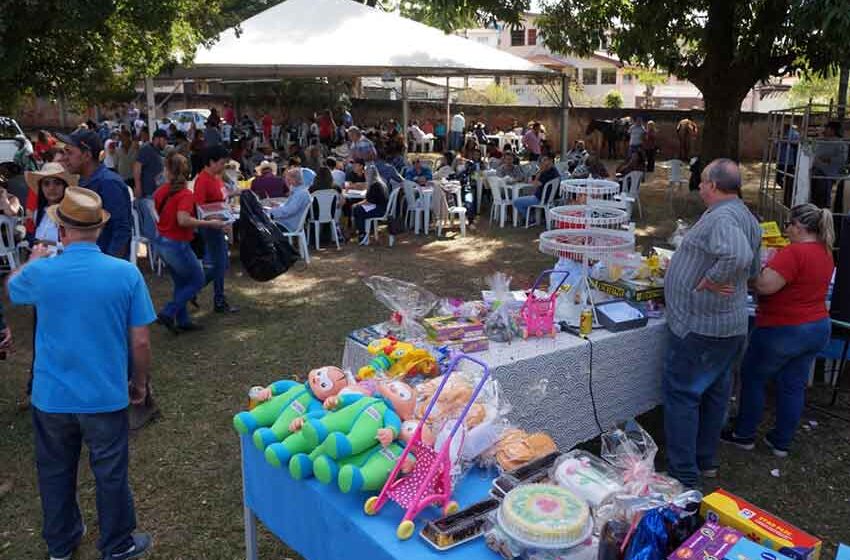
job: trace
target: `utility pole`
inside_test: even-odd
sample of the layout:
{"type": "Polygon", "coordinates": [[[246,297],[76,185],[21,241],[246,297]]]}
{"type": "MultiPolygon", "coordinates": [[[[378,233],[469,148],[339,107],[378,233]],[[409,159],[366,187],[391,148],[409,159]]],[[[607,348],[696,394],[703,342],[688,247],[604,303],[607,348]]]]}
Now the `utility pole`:
{"type": "Polygon", "coordinates": [[[843,120],[845,117],[847,107],[848,81],[848,75],[850,75],[850,62],[846,62],[840,67],[839,79],[837,115],[839,120],[843,120]]]}

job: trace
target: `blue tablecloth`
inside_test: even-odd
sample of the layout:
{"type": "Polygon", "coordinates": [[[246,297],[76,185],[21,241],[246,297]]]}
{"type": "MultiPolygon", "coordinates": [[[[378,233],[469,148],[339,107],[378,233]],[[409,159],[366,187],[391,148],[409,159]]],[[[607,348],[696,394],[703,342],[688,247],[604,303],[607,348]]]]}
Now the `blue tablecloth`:
{"type": "MultiPolygon", "coordinates": [[[[242,438],[243,468],[246,503],[268,529],[289,546],[308,560],[338,560],[344,558],[378,560],[402,559],[407,560],[459,558],[466,560],[492,560],[499,558],[485,546],[483,539],[479,538],[446,552],[439,552],[429,546],[418,534],[424,524],[423,519],[439,517],[440,512],[432,508],[422,513],[416,523],[416,533],[407,541],[398,541],[395,531],[403,516],[403,510],[392,502],[384,506],[377,516],[366,516],[362,506],[371,493],[342,494],[336,487],[326,486],[315,480],[295,481],[286,472],[269,465],[248,436],[242,438]]],[[[462,508],[488,497],[491,477],[479,470],[473,470],[463,480],[453,496],[462,508]]]]}

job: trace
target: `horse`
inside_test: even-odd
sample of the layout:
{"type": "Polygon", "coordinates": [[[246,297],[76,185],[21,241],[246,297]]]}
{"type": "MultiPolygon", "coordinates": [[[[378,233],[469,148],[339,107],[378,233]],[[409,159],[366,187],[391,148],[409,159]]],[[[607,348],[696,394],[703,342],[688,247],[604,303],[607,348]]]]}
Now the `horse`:
{"type": "Polygon", "coordinates": [[[607,144],[608,159],[615,159],[619,156],[617,146],[619,142],[628,141],[628,131],[631,124],[631,117],[622,117],[624,118],[607,120],[597,119],[593,119],[588,125],[585,132],[586,136],[590,136],[595,132],[599,131],[606,146],[607,144]]]}

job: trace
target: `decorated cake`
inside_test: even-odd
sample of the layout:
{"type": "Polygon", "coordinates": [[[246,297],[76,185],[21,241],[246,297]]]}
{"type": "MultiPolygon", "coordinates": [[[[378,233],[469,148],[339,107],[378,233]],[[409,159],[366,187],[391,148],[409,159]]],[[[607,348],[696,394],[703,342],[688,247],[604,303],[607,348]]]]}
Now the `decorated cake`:
{"type": "Polygon", "coordinates": [[[611,494],[622,490],[621,479],[614,469],[600,459],[590,454],[580,450],[574,450],[562,456],[558,461],[554,471],[554,479],[559,485],[572,491],[581,498],[588,501],[593,508],[598,507],[603,500],[611,494]]]}
{"type": "Polygon", "coordinates": [[[530,484],[515,488],[507,493],[500,507],[498,517],[500,526],[509,536],[526,545],[550,548],[568,548],[577,544],[587,538],[590,521],[590,511],[587,503],[565,488],[549,484],[530,484]]]}

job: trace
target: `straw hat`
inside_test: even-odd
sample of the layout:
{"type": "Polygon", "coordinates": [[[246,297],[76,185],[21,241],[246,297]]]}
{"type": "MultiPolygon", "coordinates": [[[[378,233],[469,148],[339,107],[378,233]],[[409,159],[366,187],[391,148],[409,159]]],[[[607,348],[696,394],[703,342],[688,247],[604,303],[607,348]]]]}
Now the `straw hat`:
{"type": "Polygon", "coordinates": [[[30,189],[37,194],[39,190],[40,181],[44,178],[49,177],[55,177],[64,180],[67,186],[77,186],[79,177],[78,175],[68,173],[60,163],[56,162],[49,162],[44,164],[40,171],[27,171],[25,174],[25,180],[30,189]]]}
{"type": "Polygon", "coordinates": [[[103,210],[101,197],[95,192],[85,188],[77,187],[68,187],[65,192],[65,196],[60,203],[47,208],[48,215],[56,224],[73,229],[88,230],[99,228],[106,224],[110,217],[109,212],[103,210]]]}
{"type": "Polygon", "coordinates": [[[255,167],[255,171],[258,176],[266,169],[270,169],[273,175],[277,175],[277,164],[274,162],[272,162],[265,160],[255,167]]]}

